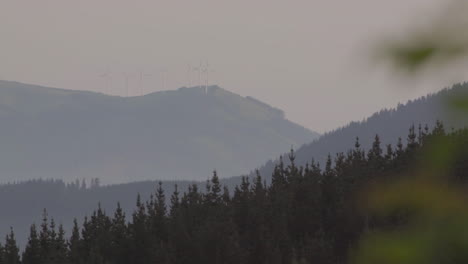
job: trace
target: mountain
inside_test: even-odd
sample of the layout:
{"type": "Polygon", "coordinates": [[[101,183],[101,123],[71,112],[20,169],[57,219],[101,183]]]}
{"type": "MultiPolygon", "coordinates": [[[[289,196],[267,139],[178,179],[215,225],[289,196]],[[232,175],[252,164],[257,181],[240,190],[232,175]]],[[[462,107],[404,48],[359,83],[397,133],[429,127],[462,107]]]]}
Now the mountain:
{"type": "MultiPolygon", "coordinates": [[[[388,144],[396,146],[399,137],[402,139],[402,143],[405,144],[409,128],[414,125],[417,134],[420,126],[423,131],[426,125],[430,128],[434,127],[437,121],[442,121],[445,127],[450,130],[453,129],[468,127],[468,116],[457,113],[452,106],[461,95],[468,96],[468,83],[464,83],[454,85],[450,88],[446,88],[436,93],[421,97],[415,100],[410,100],[405,104],[400,104],[396,107],[391,109],[384,109],[361,121],[352,122],[347,125],[327,133],[311,143],[305,144],[295,151],[296,158],[295,162],[299,165],[304,165],[311,162],[313,159],[324,166],[326,159],[329,154],[333,157],[338,153],[346,151],[353,148],[357,137],[362,148],[369,149],[376,135],[379,135],[381,141],[384,146],[388,144]]],[[[271,160],[259,168],[261,175],[270,176],[275,166],[280,161],[278,159],[271,160]]],[[[235,182],[239,181],[238,177],[231,180],[235,182]]],[[[255,176],[255,172],[251,172],[251,176],[255,176]]],[[[287,152],[281,156],[288,156],[287,152]]]]}
{"type": "Polygon", "coordinates": [[[91,92],[57,89],[4,81],[0,81],[0,121],[2,125],[0,132],[0,180],[3,182],[42,178],[53,178],[68,181],[78,178],[100,178],[103,183],[119,183],[146,180],[200,180],[209,177],[213,169],[219,170],[221,174],[230,176],[248,172],[252,168],[292,145],[298,146],[316,139],[319,135],[287,120],[282,111],[250,97],[243,97],[215,86],[208,87],[207,92],[202,88],[182,88],[172,91],[165,91],[134,97],[120,97],[91,92]]]}

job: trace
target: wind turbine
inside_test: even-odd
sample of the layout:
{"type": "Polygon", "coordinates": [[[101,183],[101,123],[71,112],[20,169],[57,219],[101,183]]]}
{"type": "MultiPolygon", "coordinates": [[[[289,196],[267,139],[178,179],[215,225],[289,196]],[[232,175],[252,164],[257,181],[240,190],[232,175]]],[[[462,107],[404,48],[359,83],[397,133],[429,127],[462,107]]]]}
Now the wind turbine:
{"type": "Polygon", "coordinates": [[[168,70],[167,69],[163,69],[159,72],[161,72],[162,82],[163,89],[165,92],[166,88],[167,74],[168,70]]]}
{"type": "Polygon", "coordinates": [[[198,73],[198,86],[200,90],[201,88],[201,77],[203,69],[202,67],[202,63],[200,61],[199,67],[195,67],[194,70],[195,71],[199,72],[198,73]]]}
{"type": "Polygon", "coordinates": [[[204,80],[205,82],[204,93],[207,94],[208,84],[208,67],[206,67],[203,69],[203,73],[206,74],[205,80],[204,80]]]}
{"type": "Polygon", "coordinates": [[[104,93],[108,92],[110,95],[112,88],[112,76],[109,68],[108,66],[106,70],[103,74],[99,75],[99,77],[105,80],[104,85],[103,93],[104,93]]]}
{"type": "Polygon", "coordinates": [[[213,77],[216,72],[215,70],[209,70],[207,74],[207,84],[209,80],[208,79],[208,73],[209,73],[213,74],[211,75],[212,85],[216,85],[215,81],[214,80],[215,78],[213,77]]]}
{"type": "Polygon", "coordinates": [[[130,75],[127,73],[125,72],[123,73],[125,85],[125,94],[127,98],[129,95],[129,81],[130,75]]]}
{"type": "Polygon", "coordinates": [[[188,64],[187,66],[188,82],[188,87],[190,88],[192,85],[192,77],[191,72],[192,74],[193,69],[191,65],[192,64],[188,64]]]}
{"type": "Polygon", "coordinates": [[[154,75],[150,74],[144,73],[144,71],[140,70],[139,73],[139,85],[140,95],[143,95],[144,93],[144,86],[143,82],[145,77],[151,77],[154,75]]]}
{"type": "Polygon", "coordinates": [[[212,73],[216,72],[214,70],[210,70],[209,66],[210,66],[208,62],[206,62],[206,67],[204,69],[205,74],[206,72],[205,87],[205,94],[208,94],[209,78],[210,71],[212,73]]]}

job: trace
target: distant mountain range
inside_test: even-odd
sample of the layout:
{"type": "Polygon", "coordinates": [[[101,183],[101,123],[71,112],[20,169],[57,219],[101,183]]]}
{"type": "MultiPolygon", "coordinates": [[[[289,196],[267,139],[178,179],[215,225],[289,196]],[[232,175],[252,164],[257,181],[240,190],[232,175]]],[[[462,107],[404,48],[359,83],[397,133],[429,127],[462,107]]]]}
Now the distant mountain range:
{"type": "Polygon", "coordinates": [[[203,180],[210,176],[213,169],[217,169],[223,177],[246,173],[251,169],[293,145],[298,146],[316,139],[319,135],[287,120],[282,111],[250,97],[243,97],[215,86],[208,87],[206,94],[204,88],[183,88],[173,91],[164,91],[136,97],[120,97],[91,92],[57,89],[0,80],[0,183],[42,178],[62,179],[67,182],[79,178],[99,178],[104,183],[121,183],[146,180],[203,180]]]}

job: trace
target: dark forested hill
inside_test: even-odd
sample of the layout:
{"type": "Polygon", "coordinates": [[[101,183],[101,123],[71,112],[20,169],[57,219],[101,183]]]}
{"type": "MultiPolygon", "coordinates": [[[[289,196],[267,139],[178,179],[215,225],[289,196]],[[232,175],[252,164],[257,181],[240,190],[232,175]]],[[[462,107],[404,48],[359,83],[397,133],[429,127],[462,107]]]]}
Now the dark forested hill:
{"type": "MultiPolygon", "coordinates": [[[[343,154],[328,157],[325,168],[321,170],[315,162],[305,167],[297,167],[293,150],[288,156],[291,165],[286,166],[282,163],[275,167],[271,183],[265,185],[261,175],[250,181],[246,176],[236,188],[227,188],[221,184],[216,172],[203,188],[192,185],[184,190],[164,191],[162,183],[157,185],[151,196],[137,196],[133,211],[127,213],[116,203],[111,210],[107,204],[102,204],[78,222],[68,221],[65,233],[58,218],[51,219],[57,211],[71,214],[77,199],[84,199],[80,206],[87,205],[93,198],[106,197],[109,191],[122,194],[122,186],[97,188],[95,179],[89,189],[81,187],[79,183],[66,186],[62,183],[37,181],[23,184],[23,189],[37,195],[37,187],[46,188],[51,204],[60,205],[32,225],[30,231],[6,228],[2,231],[8,234],[0,248],[0,260],[8,264],[19,264],[20,255],[14,238],[22,240],[22,264],[39,263],[133,263],[137,264],[156,263],[272,263],[279,264],[302,263],[322,263],[335,264],[356,263],[348,260],[363,239],[363,235],[372,235],[368,242],[381,241],[374,236],[387,229],[392,236],[384,236],[384,250],[395,253],[393,236],[405,235],[409,223],[416,225],[434,222],[430,226],[441,226],[461,223],[459,218],[454,223],[447,220],[453,210],[460,214],[458,188],[453,192],[447,192],[449,184],[466,187],[468,183],[468,130],[464,129],[448,133],[439,121],[433,130],[423,130],[419,135],[412,127],[408,133],[405,147],[401,144],[383,149],[379,137],[375,137],[371,149],[365,151],[358,145],[343,154]],[[388,214],[364,210],[369,205],[362,196],[370,187],[385,183],[398,183],[403,193],[416,187],[422,188],[419,192],[402,194],[412,200],[407,204],[398,199],[388,214]],[[439,168],[436,177],[425,176],[423,181],[416,181],[419,164],[425,166],[422,172],[431,167],[424,161],[430,152],[441,146],[451,146],[450,169],[441,169],[440,163],[431,168],[439,168]],[[436,178],[441,190],[427,189],[436,178]],[[438,213],[432,215],[425,208],[433,206],[438,213]],[[426,223],[420,218],[429,218],[426,223]]],[[[454,229],[444,227],[443,232],[427,235],[427,229],[411,229],[410,238],[414,233],[423,234],[421,238],[403,245],[420,245],[422,239],[442,239],[460,251],[443,250],[432,255],[434,259],[461,259],[453,252],[463,252],[460,239],[451,239],[453,231],[460,232],[458,224],[454,229]]],[[[31,205],[21,199],[15,207],[4,199],[0,199],[4,211],[1,217],[27,212],[31,205]]],[[[374,195],[395,197],[382,187],[374,195]]],[[[0,194],[8,195],[13,186],[2,186],[0,194]]],[[[127,184],[124,189],[136,191],[133,184],[127,184]]],[[[27,216],[19,219],[26,221],[34,222],[27,216]]],[[[376,257],[374,250],[370,257],[376,257]]]]}
{"type": "Polygon", "coordinates": [[[90,92],[55,89],[12,82],[0,81],[0,183],[42,178],[62,179],[69,181],[79,178],[100,178],[103,183],[120,183],[147,180],[206,180],[214,168],[229,176],[242,174],[293,145],[298,146],[317,138],[317,134],[287,120],[282,111],[269,106],[250,97],[242,97],[213,85],[206,90],[198,87],[159,92],[137,97],[119,97],[90,92]]]}
{"type": "MultiPolygon", "coordinates": [[[[296,162],[300,165],[304,165],[313,159],[318,162],[323,166],[328,154],[334,155],[340,152],[345,152],[354,146],[357,136],[363,148],[368,149],[371,145],[374,137],[377,133],[382,140],[382,144],[396,144],[399,137],[405,142],[409,127],[413,125],[417,131],[420,124],[422,131],[427,124],[431,129],[438,120],[442,121],[449,130],[456,128],[461,128],[468,125],[468,116],[457,116],[450,112],[449,106],[451,101],[456,100],[460,94],[468,94],[468,83],[454,85],[453,87],[445,89],[437,93],[428,95],[415,100],[411,100],[404,104],[399,104],[396,108],[390,109],[384,109],[361,121],[352,122],[347,125],[325,134],[318,139],[308,144],[306,144],[296,150],[297,157],[296,162]]],[[[271,175],[274,167],[278,160],[271,160],[264,165],[259,169],[262,175],[271,175]]]]}

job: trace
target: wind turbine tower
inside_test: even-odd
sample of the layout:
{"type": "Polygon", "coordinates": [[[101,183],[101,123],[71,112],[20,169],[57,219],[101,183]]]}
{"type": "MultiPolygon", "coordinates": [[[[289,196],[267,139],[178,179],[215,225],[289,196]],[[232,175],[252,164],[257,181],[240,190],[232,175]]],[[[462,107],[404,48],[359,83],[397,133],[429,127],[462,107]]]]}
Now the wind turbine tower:
{"type": "Polygon", "coordinates": [[[209,66],[210,66],[208,62],[207,61],[206,66],[204,70],[206,74],[205,85],[205,94],[208,94],[209,77],[210,72],[213,73],[215,72],[212,70],[210,70],[209,66]]]}
{"type": "Polygon", "coordinates": [[[168,73],[167,69],[163,69],[162,71],[161,69],[162,84],[164,92],[166,89],[167,75],[167,71],[168,73]]]}
{"type": "Polygon", "coordinates": [[[150,74],[144,73],[143,69],[142,71],[141,69],[139,72],[139,95],[144,95],[144,81],[145,77],[150,77],[154,75],[150,74]]]}
{"type": "Polygon", "coordinates": [[[187,66],[188,82],[188,86],[189,88],[192,87],[192,71],[193,69],[191,65],[192,64],[188,64],[187,66]]]}
{"type": "Polygon", "coordinates": [[[202,64],[200,61],[199,67],[195,67],[194,70],[198,72],[198,86],[200,90],[201,88],[201,79],[203,68],[202,69],[202,64]]]}
{"type": "Polygon", "coordinates": [[[204,91],[205,95],[207,94],[208,84],[208,65],[207,63],[204,69],[203,67],[203,72],[205,75],[205,84],[204,91]]]}
{"type": "Polygon", "coordinates": [[[104,86],[103,93],[107,93],[110,94],[112,89],[112,77],[111,73],[109,69],[109,67],[107,67],[107,71],[102,74],[98,76],[103,79],[104,79],[104,86]]]}
{"type": "Polygon", "coordinates": [[[123,72],[124,77],[125,87],[125,96],[128,97],[129,95],[129,80],[130,76],[129,74],[125,72],[124,74],[123,72]]]}

